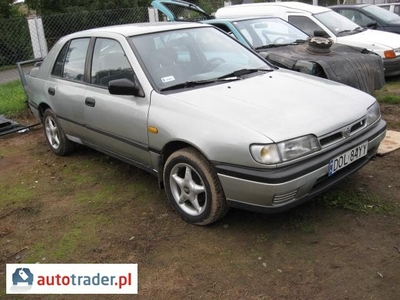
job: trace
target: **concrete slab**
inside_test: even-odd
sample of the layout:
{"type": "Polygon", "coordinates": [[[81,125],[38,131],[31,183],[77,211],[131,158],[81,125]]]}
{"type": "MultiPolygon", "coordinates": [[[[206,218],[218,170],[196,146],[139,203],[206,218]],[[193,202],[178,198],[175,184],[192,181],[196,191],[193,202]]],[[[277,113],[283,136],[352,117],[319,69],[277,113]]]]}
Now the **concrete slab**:
{"type": "Polygon", "coordinates": [[[396,150],[400,148],[400,132],[395,131],[387,130],[386,136],[383,141],[382,141],[378,150],[378,155],[384,155],[396,150]]]}

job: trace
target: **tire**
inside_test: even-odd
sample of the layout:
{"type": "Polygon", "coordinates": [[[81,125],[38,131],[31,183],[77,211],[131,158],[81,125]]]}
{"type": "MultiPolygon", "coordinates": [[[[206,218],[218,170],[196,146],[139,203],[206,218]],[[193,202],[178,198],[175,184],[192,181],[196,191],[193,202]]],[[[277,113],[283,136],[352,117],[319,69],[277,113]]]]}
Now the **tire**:
{"type": "Polygon", "coordinates": [[[163,172],[164,186],[168,199],[175,210],[186,222],[197,225],[207,225],[212,223],[223,217],[228,212],[228,207],[224,193],[220,182],[216,174],[208,160],[200,153],[194,149],[187,147],[179,150],[170,155],[165,164],[163,172]]]}
{"type": "Polygon", "coordinates": [[[51,150],[56,154],[60,156],[63,156],[71,152],[74,148],[74,143],[69,140],[68,139],[58,121],[57,117],[51,109],[47,109],[43,115],[43,121],[44,131],[47,143],[51,150]]]}

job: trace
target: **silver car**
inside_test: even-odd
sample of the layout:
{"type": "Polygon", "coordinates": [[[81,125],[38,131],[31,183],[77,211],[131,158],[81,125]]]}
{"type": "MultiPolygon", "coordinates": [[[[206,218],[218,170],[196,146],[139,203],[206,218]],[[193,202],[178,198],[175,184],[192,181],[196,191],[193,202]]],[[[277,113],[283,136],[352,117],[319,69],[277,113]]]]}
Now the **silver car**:
{"type": "Polygon", "coordinates": [[[209,24],[177,23],[135,24],[102,28],[75,33],[60,39],[39,66],[34,68],[26,78],[29,105],[37,118],[41,120],[49,147],[56,155],[64,155],[73,150],[76,143],[86,145],[148,171],[156,176],[174,209],[187,222],[199,225],[209,224],[223,217],[230,206],[262,212],[279,212],[302,203],[358,170],[374,157],[378,147],[385,135],[386,123],[381,118],[379,106],[373,97],[356,89],[323,79],[273,67],[246,47],[209,24]]]}

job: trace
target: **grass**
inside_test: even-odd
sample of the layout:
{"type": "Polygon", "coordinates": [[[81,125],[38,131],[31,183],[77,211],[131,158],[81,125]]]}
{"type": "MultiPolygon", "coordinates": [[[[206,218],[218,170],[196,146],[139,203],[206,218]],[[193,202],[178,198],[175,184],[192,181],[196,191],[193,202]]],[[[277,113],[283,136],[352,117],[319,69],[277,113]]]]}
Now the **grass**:
{"type": "Polygon", "coordinates": [[[11,82],[0,85],[0,115],[10,116],[11,115],[20,113],[26,109],[27,107],[25,100],[27,100],[20,80],[16,80],[11,82]]]}
{"type": "Polygon", "coordinates": [[[318,203],[322,206],[339,208],[354,211],[366,213],[372,213],[370,212],[381,214],[391,215],[400,213],[398,207],[394,207],[391,205],[382,201],[379,197],[368,192],[361,192],[351,188],[347,189],[340,188],[336,189],[333,189],[318,198],[318,203]]]}
{"type": "Polygon", "coordinates": [[[383,88],[379,90],[374,92],[373,95],[377,98],[378,102],[382,103],[391,104],[400,104],[400,82],[396,76],[396,80],[392,79],[388,80],[383,88]]]}
{"type": "Polygon", "coordinates": [[[16,68],[16,66],[14,65],[7,65],[5,66],[0,66],[0,71],[11,70],[16,68]]]}

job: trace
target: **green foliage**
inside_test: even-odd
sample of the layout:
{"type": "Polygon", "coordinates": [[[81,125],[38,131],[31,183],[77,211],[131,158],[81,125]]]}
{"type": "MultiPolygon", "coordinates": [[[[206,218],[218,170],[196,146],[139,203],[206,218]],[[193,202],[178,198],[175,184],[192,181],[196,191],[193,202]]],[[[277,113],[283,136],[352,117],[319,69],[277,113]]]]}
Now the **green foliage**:
{"type": "Polygon", "coordinates": [[[12,82],[0,85],[0,115],[4,114],[5,116],[19,113],[25,110],[27,106],[25,102],[26,97],[24,92],[20,81],[18,80],[12,82]]]}
{"type": "Polygon", "coordinates": [[[379,197],[370,193],[366,191],[362,192],[351,187],[348,189],[333,189],[318,198],[318,203],[323,206],[331,207],[335,207],[343,209],[367,213],[374,212],[374,213],[391,214],[397,214],[399,211],[398,207],[395,207],[389,204],[382,202],[379,197]]]}
{"type": "Polygon", "coordinates": [[[380,103],[395,104],[400,104],[400,82],[397,77],[393,77],[395,78],[388,80],[383,88],[379,90],[375,91],[374,90],[373,96],[375,96],[380,103]]]}
{"type": "Polygon", "coordinates": [[[0,39],[0,66],[13,65],[15,66],[15,62],[26,60],[33,58],[33,56],[29,32],[26,19],[24,18],[13,18],[11,19],[0,19],[0,26],[1,30],[0,39]]]}
{"type": "Polygon", "coordinates": [[[396,94],[388,94],[386,95],[382,95],[378,97],[378,101],[381,103],[394,104],[400,104],[400,95],[396,94]]]}
{"type": "Polygon", "coordinates": [[[109,10],[126,8],[139,7],[148,7],[150,3],[148,0],[81,0],[25,0],[25,3],[28,5],[29,9],[36,11],[41,16],[48,15],[56,13],[62,13],[79,12],[83,10],[87,11],[104,10],[109,10]]]}
{"type": "Polygon", "coordinates": [[[18,13],[18,11],[16,7],[11,4],[15,1],[13,0],[0,0],[0,19],[5,18],[3,19],[7,19],[17,15],[18,13]]]}
{"type": "Polygon", "coordinates": [[[138,7],[136,8],[131,8],[96,11],[90,11],[84,10],[71,14],[72,13],[53,15],[46,15],[42,17],[43,26],[46,28],[46,39],[49,50],[59,38],[68,34],[78,31],[99,27],[131,23],[144,22],[148,21],[147,7],[138,7]]]}

